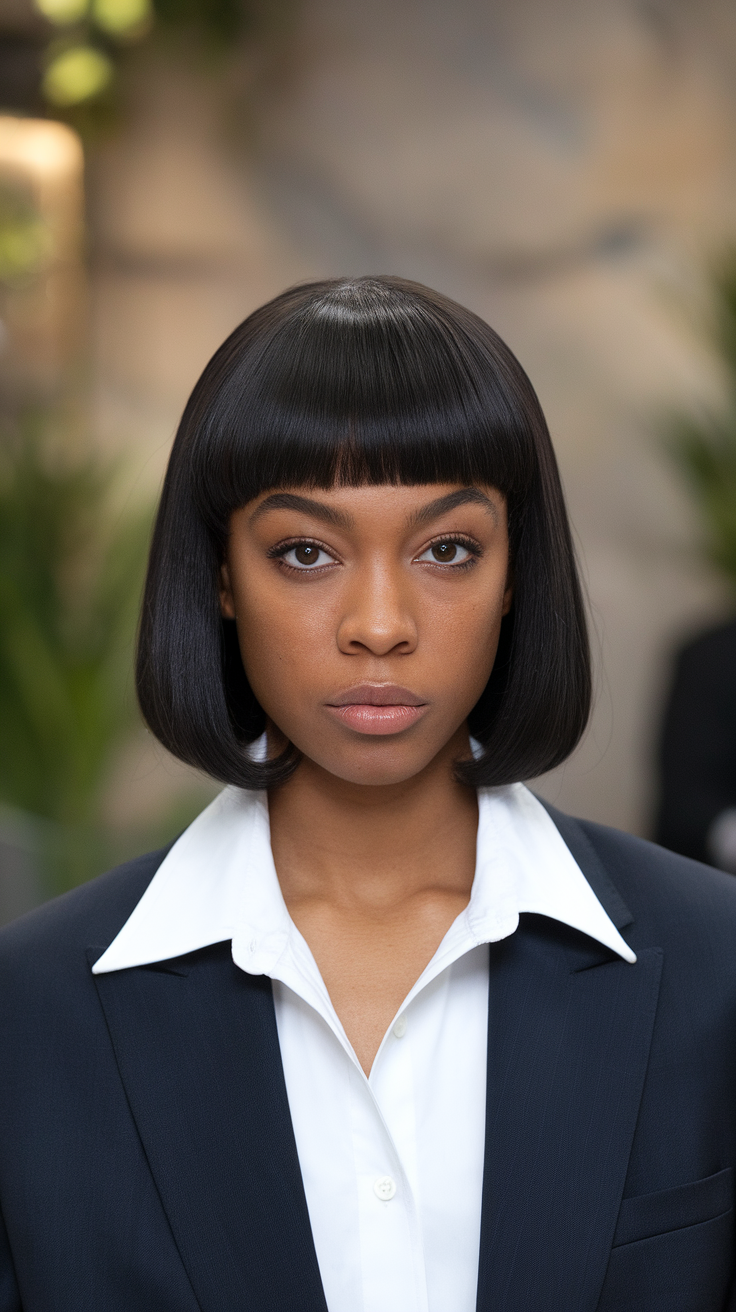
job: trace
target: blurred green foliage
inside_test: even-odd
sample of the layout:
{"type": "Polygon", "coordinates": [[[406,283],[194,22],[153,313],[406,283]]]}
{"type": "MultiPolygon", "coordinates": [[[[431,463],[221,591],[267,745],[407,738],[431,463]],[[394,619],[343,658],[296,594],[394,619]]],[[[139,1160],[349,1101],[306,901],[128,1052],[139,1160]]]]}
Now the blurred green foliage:
{"type": "Polygon", "coordinates": [[[52,112],[65,115],[85,134],[109,119],[113,107],[117,69],[128,50],[153,35],[184,34],[194,39],[194,47],[210,54],[221,54],[238,45],[243,37],[281,29],[293,8],[294,0],[33,0],[50,27],[41,92],[52,112]]]}
{"type": "MultiPolygon", "coordinates": [[[[215,46],[226,47],[234,43],[245,33],[261,25],[266,14],[265,6],[249,0],[152,0],[153,15],[162,26],[174,29],[188,28],[203,33],[208,41],[215,46]]],[[[273,8],[279,0],[272,0],[273,8]]]]}
{"type": "Polygon", "coordinates": [[[711,278],[714,310],[711,331],[712,342],[722,365],[726,386],[723,404],[718,410],[704,410],[700,415],[677,415],[670,418],[666,426],[668,445],[694,496],[705,528],[707,553],[710,560],[736,588],[736,250],[720,261],[711,278]]]}
{"type": "Polygon", "coordinates": [[[70,455],[48,433],[43,416],[30,414],[2,433],[0,451],[0,801],[42,821],[49,889],[56,891],[105,868],[100,805],[112,757],[137,716],[132,679],[132,658],[138,605],[152,511],[115,508],[120,469],[96,454],[70,455]]]}

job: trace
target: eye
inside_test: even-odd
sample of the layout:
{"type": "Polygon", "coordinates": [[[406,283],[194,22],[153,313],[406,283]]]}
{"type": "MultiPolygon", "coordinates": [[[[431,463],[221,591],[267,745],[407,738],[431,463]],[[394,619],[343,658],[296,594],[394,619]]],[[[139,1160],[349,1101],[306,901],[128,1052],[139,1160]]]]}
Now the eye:
{"type": "Polygon", "coordinates": [[[456,566],[467,564],[478,555],[469,546],[455,539],[443,539],[435,542],[416,558],[418,562],[449,564],[456,566]]]}
{"type": "Polygon", "coordinates": [[[335,563],[334,557],[315,543],[302,542],[294,545],[279,553],[280,557],[288,566],[304,572],[317,567],[335,563]]]}

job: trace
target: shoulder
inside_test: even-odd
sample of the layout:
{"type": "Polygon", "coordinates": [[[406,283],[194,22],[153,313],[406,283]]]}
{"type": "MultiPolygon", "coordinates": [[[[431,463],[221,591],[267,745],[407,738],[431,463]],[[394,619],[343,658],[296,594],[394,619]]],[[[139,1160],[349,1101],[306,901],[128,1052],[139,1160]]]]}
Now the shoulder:
{"type": "Polygon", "coordinates": [[[3,1115],[26,1099],[30,1107],[44,1105],[43,1117],[52,1117],[81,1079],[99,1083],[108,1056],[105,1024],[90,966],[126,922],[166,853],[162,850],[139,857],[46,904],[0,930],[0,1091],[3,1115]]]}
{"type": "Polygon", "coordinates": [[[85,954],[89,948],[108,946],[130,916],[169,849],[168,847],[140,856],[47,903],[0,929],[0,974],[24,972],[24,966],[44,975],[47,967],[57,971],[67,962],[86,960],[85,954]]]}
{"type": "Polygon", "coordinates": [[[633,928],[626,935],[636,949],[636,942],[675,946],[687,955],[691,949],[702,949],[707,942],[709,952],[721,953],[730,961],[736,962],[736,878],[630,834],[589,821],[552,813],[561,833],[603,904],[607,898],[600,894],[597,882],[602,879],[618,894],[633,928]]]}

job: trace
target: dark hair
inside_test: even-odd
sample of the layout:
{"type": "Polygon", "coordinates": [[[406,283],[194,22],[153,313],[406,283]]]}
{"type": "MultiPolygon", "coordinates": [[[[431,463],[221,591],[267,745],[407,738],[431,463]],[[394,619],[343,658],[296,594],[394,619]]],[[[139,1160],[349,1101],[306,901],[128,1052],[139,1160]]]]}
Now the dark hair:
{"type": "Polygon", "coordinates": [[[290,289],[250,315],[214,354],[190,396],[173,445],[154,531],[139,634],[136,684],[143,714],[152,731],[173,754],[222,781],[253,789],[283,783],[299,762],[291,746],[274,761],[256,763],[244,749],[262,733],[266,719],[246,680],[233,623],[219,616],[218,576],[232,512],[266,490],[303,486],[454,483],[493,485],[507,498],[515,600],[504,622],[492,675],[468,722],[485,751],[477,760],[458,764],[458,776],[470,785],[499,785],[535,776],[559,764],[576,746],[590,714],[590,666],[584,611],[558,471],[546,423],[533,388],[511,351],[480,317],[432,290],[391,276],[322,281],[290,289]]]}

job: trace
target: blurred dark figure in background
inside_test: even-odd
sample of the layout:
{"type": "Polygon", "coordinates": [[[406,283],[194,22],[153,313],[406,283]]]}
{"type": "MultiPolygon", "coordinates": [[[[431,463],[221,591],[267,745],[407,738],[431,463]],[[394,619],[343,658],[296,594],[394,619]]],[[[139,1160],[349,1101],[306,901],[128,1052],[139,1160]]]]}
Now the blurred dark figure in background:
{"type": "Polygon", "coordinates": [[[669,849],[736,874],[736,620],[708,632],[687,644],[678,654],[672,688],[665,712],[660,745],[661,793],[655,840],[669,849]]]}

